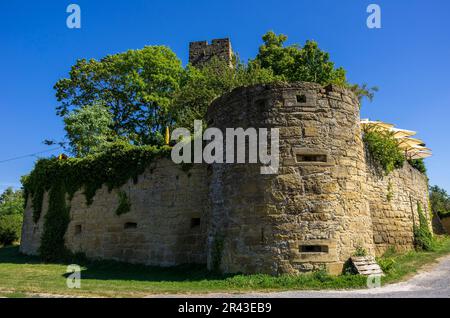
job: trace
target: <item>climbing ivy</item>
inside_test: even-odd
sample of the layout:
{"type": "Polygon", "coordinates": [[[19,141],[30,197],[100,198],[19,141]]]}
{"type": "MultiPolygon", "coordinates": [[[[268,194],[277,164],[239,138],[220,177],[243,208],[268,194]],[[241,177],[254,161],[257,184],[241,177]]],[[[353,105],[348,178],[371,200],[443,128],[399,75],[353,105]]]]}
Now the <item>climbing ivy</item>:
{"type": "Polygon", "coordinates": [[[417,207],[419,219],[419,225],[414,224],[414,242],[416,249],[428,251],[434,251],[436,243],[432,233],[431,233],[428,222],[423,211],[422,206],[418,202],[417,207]]]}
{"type": "Polygon", "coordinates": [[[221,235],[216,235],[214,238],[212,246],[211,258],[212,258],[211,264],[211,268],[213,272],[220,272],[220,268],[222,261],[222,257],[224,245],[224,237],[221,235]]]}
{"type": "MultiPolygon", "coordinates": [[[[132,178],[136,183],[139,177],[155,158],[170,157],[170,147],[142,146],[135,146],[124,143],[118,143],[113,145],[104,152],[87,156],[83,158],[71,158],[64,160],[59,160],[55,158],[39,160],[31,173],[22,179],[24,190],[28,198],[31,198],[33,210],[33,219],[36,223],[41,216],[44,193],[49,192],[49,200],[48,211],[45,218],[40,250],[41,255],[46,259],[62,258],[67,252],[64,247],[64,235],[70,222],[69,213],[70,208],[66,206],[67,199],[71,199],[76,191],[83,189],[87,204],[91,205],[97,190],[105,184],[109,191],[120,187],[132,178]]],[[[119,206],[116,212],[120,214],[126,213],[130,208],[130,203],[125,193],[125,198],[119,191],[119,206]]]]}
{"type": "Polygon", "coordinates": [[[69,255],[69,253],[64,244],[64,238],[70,219],[70,208],[66,204],[66,193],[63,179],[57,179],[53,185],[49,193],[49,205],[47,213],[45,216],[43,231],[41,239],[41,243],[39,251],[42,258],[47,261],[54,261],[65,257],[69,255]]]}
{"type": "Polygon", "coordinates": [[[126,192],[122,191],[121,190],[118,194],[119,200],[119,204],[117,208],[115,213],[119,216],[121,215],[129,212],[131,208],[131,203],[126,192]]]}

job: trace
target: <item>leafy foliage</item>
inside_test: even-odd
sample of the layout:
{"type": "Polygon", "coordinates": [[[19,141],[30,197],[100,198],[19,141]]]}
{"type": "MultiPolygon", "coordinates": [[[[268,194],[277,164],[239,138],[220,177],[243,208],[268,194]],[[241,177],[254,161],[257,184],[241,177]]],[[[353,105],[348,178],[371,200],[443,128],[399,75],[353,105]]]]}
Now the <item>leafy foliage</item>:
{"type": "Polygon", "coordinates": [[[118,192],[119,204],[117,208],[115,213],[119,216],[121,215],[129,212],[131,208],[131,203],[126,192],[122,191],[118,192]]]}
{"type": "Polygon", "coordinates": [[[388,273],[389,272],[393,269],[396,264],[396,262],[394,258],[377,258],[377,262],[384,273],[388,273]]]}
{"type": "Polygon", "coordinates": [[[422,159],[415,159],[411,160],[408,160],[408,163],[414,168],[420,172],[424,174],[426,174],[427,171],[424,160],[422,159]]]}
{"type": "Polygon", "coordinates": [[[374,160],[379,163],[382,168],[387,175],[394,170],[403,166],[405,159],[403,152],[399,148],[397,140],[393,136],[391,132],[384,131],[374,128],[365,128],[363,139],[367,147],[369,152],[374,160]]]}
{"type": "Polygon", "coordinates": [[[7,188],[0,196],[0,216],[11,215],[22,215],[24,208],[24,201],[23,192],[20,190],[15,191],[11,188],[7,188]]]}
{"type": "Polygon", "coordinates": [[[356,248],[355,252],[354,252],[353,256],[360,257],[368,256],[367,255],[367,251],[360,245],[359,244],[356,248]]]}
{"type": "Polygon", "coordinates": [[[0,215],[0,245],[9,245],[20,240],[21,232],[22,228],[23,216],[19,214],[10,214],[8,215],[0,215]]]}
{"type": "Polygon", "coordinates": [[[373,101],[375,94],[375,93],[379,91],[379,87],[375,86],[370,87],[365,83],[361,85],[357,84],[347,84],[346,86],[352,91],[353,91],[358,98],[360,102],[361,104],[363,100],[365,98],[366,98],[371,102],[373,101]]]}
{"type": "Polygon", "coordinates": [[[335,67],[327,52],[322,51],[314,41],[307,41],[303,48],[298,45],[283,46],[287,39],[285,35],[268,32],[263,37],[263,43],[256,58],[246,63],[239,61],[236,56],[232,67],[219,58],[214,58],[206,64],[197,68],[191,65],[183,68],[180,61],[169,48],[162,46],[148,46],[141,50],[131,50],[124,53],[109,55],[100,60],[78,60],[71,70],[68,78],[61,79],[55,84],[56,96],[60,104],[57,108],[57,113],[65,119],[67,135],[73,153],[80,156],[100,150],[106,141],[120,137],[134,145],[164,145],[164,127],[192,127],[194,119],[204,119],[208,107],[214,99],[237,87],[284,81],[289,82],[302,81],[315,82],[323,85],[333,83],[353,90],[361,100],[364,96],[371,100],[377,88],[370,88],[366,85],[352,85],[347,82],[345,69],[335,67]],[[111,116],[106,116],[105,109],[98,105],[104,105],[111,116]]]}
{"type": "Polygon", "coordinates": [[[282,77],[275,76],[272,71],[268,69],[264,69],[256,62],[244,64],[238,61],[236,67],[231,67],[224,61],[218,58],[214,58],[201,68],[197,68],[190,65],[186,68],[179,93],[175,96],[173,112],[176,124],[178,127],[192,128],[194,119],[204,119],[209,105],[213,100],[237,87],[276,82],[282,80],[282,77]]]}
{"type": "Polygon", "coordinates": [[[49,194],[49,206],[45,219],[39,252],[42,258],[47,261],[55,261],[65,257],[70,253],[65,247],[64,238],[70,219],[70,208],[66,204],[66,196],[65,185],[63,180],[60,175],[51,188],[49,194]]]}
{"type": "Polygon", "coordinates": [[[0,196],[0,244],[7,245],[11,244],[19,240],[21,235],[22,223],[23,219],[24,201],[23,194],[21,190],[15,191],[11,188],[7,188],[0,196]]]}
{"type": "Polygon", "coordinates": [[[439,215],[441,217],[446,217],[450,216],[450,197],[445,190],[437,186],[432,186],[429,193],[432,212],[439,215]]]}
{"type": "Polygon", "coordinates": [[[67,115],[64,119],[67,140],[69,140],[70,152],[80,157],[105,150],[109,145],[119,138],[112,128],[113,124],[113,118],[107,107],[100,103],[94,103],[96,104],[81,107],[74,110],[67,115]]]}
{"type": "MultiPolygon", "coordinates": [[[[34,169],[29,176],[24,177],[22,181],[26,192],[32,198],[33,208],[33,218],[36,223],[41,217],[43,196],[45,192],[49,190],[49,207],[45,218],[43,234],[41,244],[41,253],[44,258],[49,260],[67,256],[67,252],[64,247],[64,236],[69,221],[69,212],[70,208],[66,206],[66,199],[71,199],[77,190],[84,189],[87,205],[91,204],[97,190],[105,183],[110,191],[121,186],[131,179],[137,181],[138,176],[146,169],[155,158],[168,157],[170,153],[170,147],[142,146],[133,146],[127,143],[120,142],[112,145],[103,152],[86,156],[82,158],[70,158],[66,160],[58,160],[57,158],[45,159],[38,161],[34,169]]],[[[119,193],[119,213],[126,213],[130,206],[128,198],[124,199],[119,193]]]]}
{"type": "Polygon", "coordinates": [[[285,81],[289,82],[302,81],[318,83],[323,85],[334,84],[350,89],[354,92],[361,102],[365,96],[371,102],[374,97],[374,93],[378,91],[378,87],[370,87],[366,84],[361,85],[348,83],[346,76],[346,72],[342,67],[336,68],[334,63],[330,59],[329,53],[322,51],[319,47],[317,42],[313,41],[307,41],[303,47],[297,44],[286,46],[284,44],[287,40],[287,36],[282,34],[277,35],[272,31],[270,31],[263,36],[264,45],[260,46],[258,55],[254,61],[259,63],[262,68],[271,69],[276,76],[281,76],[285,81]]]}
{"type": "Polygon", "coordinates": [[[44,192],[51,190],[54,185],[62,180],[64,184],[65,191],[69,194],[69,198],[73,196],[76,191],[83,188],[86,198],[87,204],[91,204],[97,190],[105,183],[110,191],[123,185],[131,178],[136,179],[155,158],[162,157],[168,157],[170,154],[170,147],[142,146],[133,146],[123,142],[112,144],[106,151],[96,154],[89,155],[83,158],[70,158],[66,160],[59,160],[55,158],[39,160],[30,175],[23,178],[22,182],[27,193],[31,195],[33,201],[34,221],[39,220],[42,208],[42,200],[44,192]]]}
{"type": "Polygon", "coordinates": [[[122,136],[136,145],[151,144],[163,144],[164,129],[171,121],[170,115],[168,111],[172,104],[174,94],[178,91],[183,70],[181,62],[169,48],[162,46],[148,46],[140,50],[130,50],[124,53],[109,55],[99,61],[92,59],[88,61],[84,59],[78,60],[71,70],[68,78],[61,79],[55,84],[56,96],[60,104],[57,108],[57,114],[65,118],[72,110],[100,102],[107,106],[113,117],[113,129],[117,135],[122,136]]]}
{"type": "Polygon", "coordinates": [[[332,83],[343,85],[347,82],[344,68],[335,68],[334,63],[330,61],[329,54],[319,49],[318,44],[313,41],[307,41],[303,48],[297,45],[293,45],[285,47],[284,44],[288,37],[282,34],[276,35],[272,30],[263,36],[264,44],[259,48],[259,52],[256,58],[263,68],[271,69],[275,75],[282,76],[289,82],[301,81],[314,82],[324,85],[332,83]]]}
{"type": "Polygon", "coordinates": [[[435,247],[435,241],[430,229],[427,219],[426,219],[421,206],[419,202],[417,206],[419,221],[419,225],[414,224],[414,242],[416,249],[427,251],[433,251],[435,247]]]}

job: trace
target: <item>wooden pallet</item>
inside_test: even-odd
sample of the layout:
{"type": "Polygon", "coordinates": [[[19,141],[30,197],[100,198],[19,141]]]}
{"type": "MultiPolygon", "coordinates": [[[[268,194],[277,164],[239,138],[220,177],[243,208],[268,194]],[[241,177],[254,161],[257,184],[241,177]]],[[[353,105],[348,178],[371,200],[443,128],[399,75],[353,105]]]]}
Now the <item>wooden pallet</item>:
{"type": "Polygon", "coordinates": [[[364,257],[352,257],[351,260],[354,266],[358,272],[359,274],[368,276],[371,275],[384,275],[383,271],[377,263],[374,257],[370,256],[366,256],[364,257]]]}

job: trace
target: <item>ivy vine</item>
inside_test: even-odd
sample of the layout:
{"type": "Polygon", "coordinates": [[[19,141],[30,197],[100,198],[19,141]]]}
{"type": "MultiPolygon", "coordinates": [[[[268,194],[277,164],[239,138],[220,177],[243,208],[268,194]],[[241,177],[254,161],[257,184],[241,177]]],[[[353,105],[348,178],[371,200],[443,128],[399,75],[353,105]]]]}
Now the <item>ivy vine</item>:
{"type": "MultiPolygon", "coordinates": [[[[87,205],[92,204],[96,191],[105,184],[109,191],[120,187],[132,178],[136,184],[138,178],[153,161],[158,158],[170,157],[171,148],[166,146],[162,147],[150,146],[135,146],[124,143],[118,143],[113,145],[104,152],[87,156],[82,158],[69,158],[65,160],[59,160],[55,158],[39,160],[31,173],[22,179],[25,194],[27,199],[31,199],[33,211],[33,219],[35,223],[41,218],[44,193],[49,192],[49,201],[48,210],[44,220],[44,226],[41,241],[40,253],[45,259],[50,260],[61,258],[67,253],[64,242],[64,238],[70,219],[70,209],[67,205],[67,198],[69,202],[77,191],[83,189],[87,205]]],[[[127,196],[119,193],[119,206],[116,212],[119,215],[129,211],[131,204],[127,196]]]]}

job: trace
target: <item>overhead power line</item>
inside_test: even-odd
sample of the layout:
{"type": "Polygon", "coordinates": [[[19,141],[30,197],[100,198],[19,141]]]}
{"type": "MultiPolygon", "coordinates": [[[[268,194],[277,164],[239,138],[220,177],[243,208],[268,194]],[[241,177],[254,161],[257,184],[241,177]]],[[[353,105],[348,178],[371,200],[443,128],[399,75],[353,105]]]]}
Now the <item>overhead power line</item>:
{"type": "Polygon", "coordinates": [[[51,149],[34,153],[26,155],[16,157],[8,159],[2,160],[0,160],[0,164],[3,163],[10,162],[26,158],[31,157],[38,156],[36,155],[52,152],[60,149],[63,147],[59,147],[57,148],[51,149]]]}

